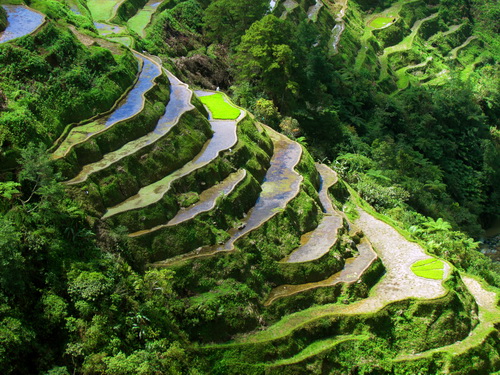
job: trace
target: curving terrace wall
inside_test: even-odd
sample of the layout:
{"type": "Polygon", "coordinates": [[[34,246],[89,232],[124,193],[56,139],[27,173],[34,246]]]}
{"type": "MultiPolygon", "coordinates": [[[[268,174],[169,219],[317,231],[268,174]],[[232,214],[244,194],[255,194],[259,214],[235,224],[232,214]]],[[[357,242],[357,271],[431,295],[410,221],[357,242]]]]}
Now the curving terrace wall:
{"type": "Polygon", "coordinates": [[[7,15],[5,9],[2,7],[0,7],[0,32],[4,31],[6,29],[7,25],[7,15]]]}
{"type": "Polygon", "coordinates": [[[149,0],[124,0],[119,6],[116,12],[116,14],[111,20],[111,22],[118,22],[123,21],[125,22],[138,12],[149,0]]]}

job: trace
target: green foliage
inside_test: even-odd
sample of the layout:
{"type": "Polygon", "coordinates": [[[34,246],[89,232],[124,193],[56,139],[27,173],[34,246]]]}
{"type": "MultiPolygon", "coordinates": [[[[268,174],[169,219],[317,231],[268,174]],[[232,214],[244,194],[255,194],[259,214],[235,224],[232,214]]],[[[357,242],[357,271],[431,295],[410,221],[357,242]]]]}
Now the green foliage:
{"type": "Polygon", "coordinates": [[[241,112],[236,108],[232,105],[226,102],[223,93],[215,93],[212,95],[202,96],[199,98],[201,102],[207,106],[211,113],[214,119],[233,120],[239,117],[241,112]]]}
{"type": "Polygon", "coordinates": [[[199,49],[202,45],[200,40],[201,38],[202,24],[201,20],[202,16],[202,10],[197,1],[189,0],[188,1],[178,2],[173,8],[165,10],[158,15],[150,26],[146,30],[147,38],[144,42],[150,51],[157,54],[167,54],[170,56],[186,56],[189,51],[199,49]],[[183,36],[182,41],[178,37],[183,36]]]}
{"type": "Polygon", "coordinates": [[[216,0],[211,2],[205,11],[203,17],[204,28],[208,37],[212,41],[218,41],[226,44],[237,45],[245,32],[254,22],[259,20],[266,12],[269,8],[269,2],[265,0],[248,1],[242,0],[216,0]]]}
{"type": "Polygon", "coordinates": [[[2,7],[0,7],[0,32],[4,31],[7,26],[7,15],[5,9],[2,7]]]}
{"type": "Polygon", "coordinates": [[[393,18],[385,17],[378,17],[376,18],[370,22],[370,27],[377,28],[381,28],[386,26],[393,22],[393,18]]]}
{"type": "MultiPolygon", "coordinates": [[[[99,46],[83,47],[61,22],[92,28],[91,21],[72,15],[65,3],[49,0],[31,2],[49,16],[49,22],[37,35],[0,46],[0,142],[5,160],[20,157],[19,170],[10,170],[12,163],[1,161],[0,192],[0,366],[4,373],[92,374],[311,373],[439,373],[441,358],[401,366],[389,360],[402,352],[417,352],[465,338],[474,324],[475,304],[455,278],[449,295],[437,301],[400,301],[376,314],[328,320],[298,330],[285,339],[244,348],[204,352],[192,341],[221,341],[273,322],[280,315],[261,306],[272,287],[292,276],[295,283],[325,276],[341,264],[336,251],[322,262],[296,266],[293,272],[277,262],[297,246],[300,235],[314,228],[321,214],[316,201],[317,175],[307,154],[297,169],[305,178],[300,194],[264,226],[239,241],[235,253],[186,262],[171,269],[141,269],[147,260],[170,251],[181,252],[226,239],[228,229],[254,204],[273,146],[248,118],[239,123],[237,147],[172,187],[172,194],[152,209],[123,217],[124,225],[146,227],[164,223],[182,206],[195,202],[199,193],[239,167],[252,172],[237,190],[194,224],[165,232],[149,247],[126,239],[126,228],[113,226],[86,214],[104,209],[103,201],[122,201],[142,184],[148,184],[192,157],[207,135],[205,121],[197,141],[192,141],[194,119],[186,116],[186,127],[101,173],[83,189],[71,189],[71,199],[60,185],[43,147],[28,144],[51,143],[68,123],[78,121],[109,108],[134,79],[136,63],[129,52],[120,57],[99,46]],[[342,342],[333,349],[317,350],[325,338],[354,332],[370,339],[342,342]],[[261,364],[281,358],[296,358],[297,352],[311,357],[275,371],[261,364]]],[[[278,124],[303,144],[307,142],[317,160],[337,160],[336,169],[369,202],[398,221],[433,253],[498,286],[500,270],[477,251],[477,244],[458,228],[478,233],[477,217],[498,213],[500,180],[498,82],[497,56],[498,4],[494,1],[441,1],[439,20],[422,30],[421,37],[473,18],[460,32],[473,28],[479,39],[444,66],[453,69],[479,61],[467,85],[458,80],[443,81],[443,87],[418,87],[387,95],[396,86],[390,79],[378,83],[377,40],[368,43],[367,71],[354,71],[351,58],[360,48],[356,29],[361,27],[359,6],[377,11],[390,6],[394,0],[351,2],[337,56],[328,55],[333,20],[325,4],[316,22],[298,22],[312,1],[302,2],[287,21],[265,15],[269,1],[168,1],[149,29],[143,45],[150,52],[177,57],[178,66],[207,74],[216,64],[221,73],[234,56],[236,79],[234,89],[240,103],[253,110],[258,118],[277,128],[278,124]],[[226,48],[208,44],[216,41],[230,46],[226,48]]],[[[164,107],[156,103],[137,121],[105,137],[101,144],[90,142],[77,152],[81,164],[145,132],[164,107]]],[[[434,56],[428,71],[434,74],[441,70],[439,55],[469,35],[459,33],[437,40],[441,45],[433,47],[418,38],[411,52],[391,57],[390,65],[418,63],[425,53],[434,56]]],[[[297,311],[308,303],[340,300],[367,294],[371,283],[359,283],[347,292],[337,289],[294,300],[281,311],[297,311]]],[[[487,357],[495,358],[498,340],[490,336],[472,362],[462,359],[452,365],[453,371],[489,372],[487,357]]],[[[435,1],[418,2],[403,17],[407,23],[428,13],[435,1]]],[[[438,279],[440,269],[426,263],[418,267],[423,275],[438,279]]],[[[350,219],[355,219],[356,207],[349,200],[344,209],[350,219]]],[[[230,85],[233,79],[226,73],[217,78],[230,85]]],[[[125,2],[122,9],[128,12],[135,3],[125,2]]],[[[337,197],[346,198],[339,186],[337,197]]]]}
{"type": "Polygon", "coordinates": [[[283,100],[287,92],[295,93],[297,85],[292,79],[292,70],[295,65],[295,60],[292,49],[289,44],[292,34],[291,25],[286,21],[279,19],[272,15],[268,15],[256,22],[250,27],[242,38],[237,50],[236,58],[238,71],[237,76],[240,81],[247,81],[261,89],[275,101],[283,105],[283,100]]]}
{"type": "Polygon", "coordinates": [[[131,82],[135,74],[136,66],[131,55],[116,58],[107,50],[97,47],[85,47],[79,43],[70,31],[62,28],[50,21],[42,30],[35,35],[19,39],[17,47],[9,43],[0,46],[0,87],[6,98],[7,108],[0,118],[0,126],[3,130],[0,136],[0,143],[5,147],[24,147],[30,142],[52,143],[62,132],[63,128],[70,123],[82,120],[110,108],[131,82]]]}

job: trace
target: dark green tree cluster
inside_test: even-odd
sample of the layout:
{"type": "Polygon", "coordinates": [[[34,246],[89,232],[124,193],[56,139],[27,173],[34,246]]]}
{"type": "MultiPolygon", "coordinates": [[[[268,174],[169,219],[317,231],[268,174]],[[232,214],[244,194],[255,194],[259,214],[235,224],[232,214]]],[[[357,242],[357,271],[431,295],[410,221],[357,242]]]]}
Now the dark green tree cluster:
{"type": "Polygon", "coordinates": [[[21,169],[16,181],[0,182],[0,366],[3,374],[31,374],[35,373],[64,374],[74,373],[145,374],[159,373],[174,374],[187,374],[188,358],[184,348],[186,340],[171,311],[175,308],[176,295],[172,288],[172,272],[168,270],[153,270],[140,274],[132,270],[121,256],[123,248],[119,233],[101,233],[99,238],[86,220],[86,213],[66,193],[51,165],[44,147],[31,144],[22,150],[21,169]]]}
{"type": "Polygon", "coordinates": [[[0,7],[0,32],[6,29],[8,23],[7,19],[7,15],[5,9],[2,7],[0,7]]]}

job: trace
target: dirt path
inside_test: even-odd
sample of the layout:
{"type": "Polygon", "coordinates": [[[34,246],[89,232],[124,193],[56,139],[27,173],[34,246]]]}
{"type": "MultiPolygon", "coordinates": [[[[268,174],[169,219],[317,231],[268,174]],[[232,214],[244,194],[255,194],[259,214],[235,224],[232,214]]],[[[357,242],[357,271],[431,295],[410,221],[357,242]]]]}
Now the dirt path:
{"type": "MultiPolygon", "coordinates": [[[[419,260],[430,258],[419,245],[406,239],[391,226],[377,219],[360,209],[358,209],[360,217],[354,224],[359,227],[369,239],[379,255],[387,271],[381,282],[376,285],[373,291],[373,295],[378,295],[378,298],[386,302],[390,302],[410,298],[434,299],[443,295],[447,292],[442,285],[442,280],[434,280],[420,277],[415,275],[411,269],[411,265],[415,262],[419,260]]],[[[449,275],[450,269],[449,265],[445,263],[444,278],[449,275]]]]}

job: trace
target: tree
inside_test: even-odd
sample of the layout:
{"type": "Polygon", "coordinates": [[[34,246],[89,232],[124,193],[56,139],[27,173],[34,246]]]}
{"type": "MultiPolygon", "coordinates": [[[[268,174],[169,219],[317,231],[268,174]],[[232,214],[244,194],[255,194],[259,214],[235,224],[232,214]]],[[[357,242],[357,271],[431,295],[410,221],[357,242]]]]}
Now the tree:
{"type": "Polygon", "coordinates": [[[242,38],[236,52],[236,66],[238,79],[243,82],[248,81],[257,88],[269,96],[279,107],[283,106],[288,94],[296,94],[298,87],[297,83],[293,80],[293,70],[296,64],[291,44],[292,36],[292,29],[291,24],[272,15],[268,15],[252,25],[242,38]]]}
{"type": "Polygon", "coordinates": [[[237,45],[241,37],[250,26],[264,15],[269,8],[269,1],[265,0],[256,0],[252,1],[244,0],[214,0],[208,7],[205,12],[204,19],[204,26],[207,36],[213,41],[218,41],[226,44],[237,45]]]}

